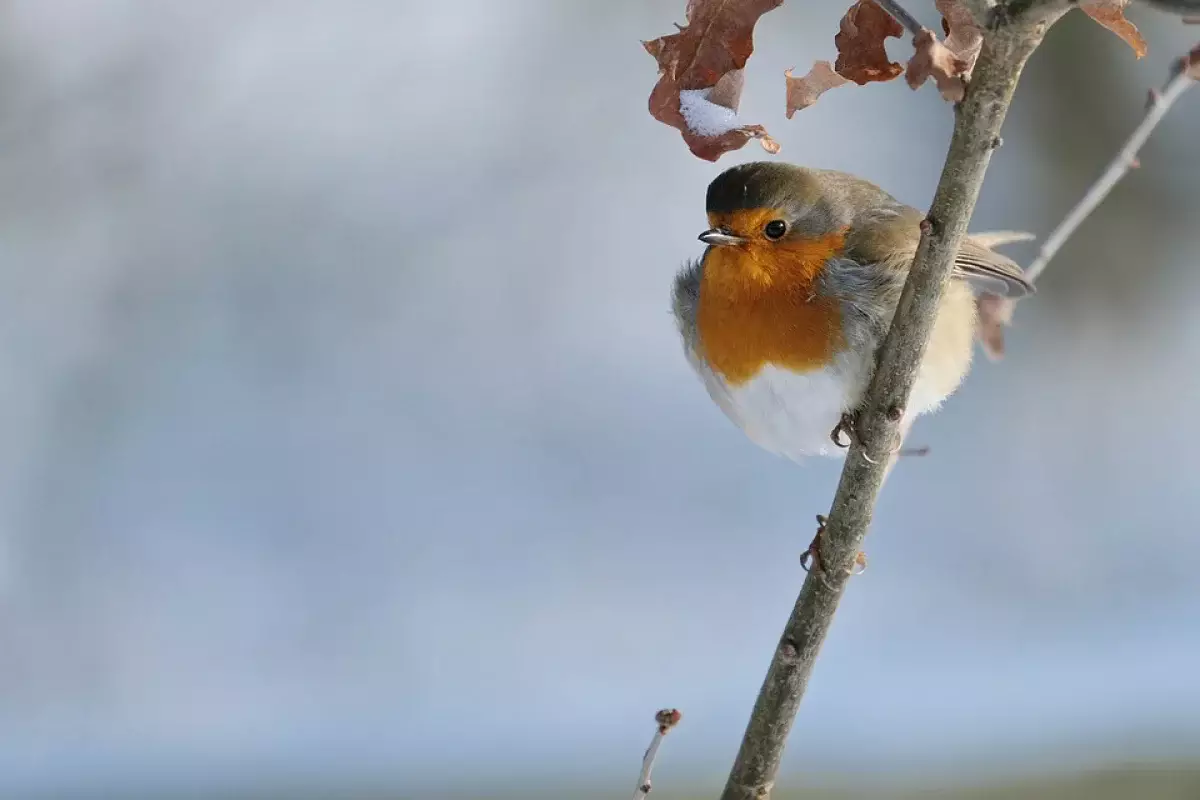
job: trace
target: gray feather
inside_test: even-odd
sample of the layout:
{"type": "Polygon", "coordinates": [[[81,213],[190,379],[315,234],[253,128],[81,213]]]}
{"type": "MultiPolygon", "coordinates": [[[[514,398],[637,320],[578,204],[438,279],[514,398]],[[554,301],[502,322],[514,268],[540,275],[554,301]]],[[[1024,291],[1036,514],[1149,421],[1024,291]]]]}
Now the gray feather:
{"type": "Polygon", "coordinates": [[[1013,261],[982,244],[975,238],[969,236],[964,242],[955,260],[955,274],[965,279],[980,291],[1005,297],[1021,297],[1034,293],[1034,287],[1024,276],[1022,268],[1013,261]]]}
{"type": "Polygon", "coordinates": [[[698,341],[697,326],[697,310],[699,302],[702,271],[702,262],[698,259],[687,263],[675,279],[673,287],[673,310],[687,351],[692,352],[696,350],[698,341]]]}

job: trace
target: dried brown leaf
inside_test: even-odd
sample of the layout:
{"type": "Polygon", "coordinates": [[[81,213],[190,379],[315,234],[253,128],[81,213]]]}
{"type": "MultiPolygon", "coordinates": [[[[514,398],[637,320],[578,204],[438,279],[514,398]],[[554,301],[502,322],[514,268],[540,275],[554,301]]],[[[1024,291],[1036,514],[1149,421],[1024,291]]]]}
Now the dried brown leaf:
{"type": "Polygon", "coordinates": [[[786,116],[790,119],[797,110],[801,110],[815,103],[821,94],[828,90],[849,83],[847,79],[836,73],[829,61],[817,61],[807,74],[799,78],[793,77],[791,68],[785,72],[786,90],[786,116]]]}
{"type": "Polygon", "coordinates": [[[679,723],[682,717],[681,712],[677,709],[669,708],[658,711],[655,716],[655,721],[664,733],[679,723]]]}
{"type": "Polygon", "coordinates": [[[872,0],[857,0],[841,20],[840,29],[834,40],[838,55],[834,68],[838,74],[860,85],[891,80],[903,73],[903,67],[898,63],[890,61],[885,48],[885,40],[889,37],[899,38],[905,29],[895,19],[872,0]]]}
{"type": "Polygon", "coordinates": [[[913,37],[915,52],[905,71],[906,81],[915,90],[929,78],[933,79],[944,99],[955,103],[962,100],[975,62],[982,48],[983,34],[970,11],[960,0],[935,0],[935,5],[943,17],[943,27],[946,33],[945,42],[939,41],[932,31],[923,29],[913,37]]]}
{"type": "Polygon", "coordinates": [[[905,75],[908,85],[914,89],[919,87],[931,77],[945,100],[953,102],[960,102],[965,96],[967,61],[956,57],[929,29],[922,29],[913,39],[915,52],[907,67],[905,75]]]}
{"type": "Polygon", "coordinates": [[[1080,8],[1089,16],[1124,40],[1134,51],[1138,59],[1142,58],[1147,53],[1147,43],[1136,27],[1124,17],[1124,10],[1130,0],[1080,0],[1080,8]]]}
{"type": "Polygon", "coordinates": [[[763,14],[781,5],[784,0],[689,0],[686,12],[688,23],[677,32],[642,44],[658,63],[660,76],[649,98],[649,111],[654,118],[679,130],[690,150],[699,157],[713,162],[724,153],[742,147],[751,139],[759,139],[767,152],[778,152],[778,146],[761,125],[744,125],[736,118],[742,85],[742,70],[753,50],[753,28],[763,14]]]}
{"type": "Polygon", "coordinates": [[[943,23],[947,36],[942,44],[957,58],[967,63],[961,77],[969,80],[970,74],[982,48],[983,32],[967,7],[959,0],[935,0],[935,5],[938,11],[943,17],[943,23]]]}
{"type": "MultiPolygon", "coordinates": [[[[1004,329],[1011,324],[1016,302],[1012,299],[984,293],[977,298],[977,325],[976,332],[986,354],[992,360],[1000,360],[1005,352],[1004,329]]],[[[1018,242],[1029,241],[1036,238],[1032,233],[1008,230],[971,233],[970,238],[977,244],[992,249],[1018,242]]]]}
{"type": "Polygon", "coordinates": [[[987,356],[994,361],[1002,358],[1005,352],[1004,330],[1011,322],[1015,305],[1013,300],[992,294],[981,294],[977,300],[978,319],[977,324],[977,335],[987,356]]]}
{"type": "Polygon", "coordinates": [[[1192,79],[1200,81],[1200,43],[1187,54],[1183,58],[1182,67],[1192,79]]]}

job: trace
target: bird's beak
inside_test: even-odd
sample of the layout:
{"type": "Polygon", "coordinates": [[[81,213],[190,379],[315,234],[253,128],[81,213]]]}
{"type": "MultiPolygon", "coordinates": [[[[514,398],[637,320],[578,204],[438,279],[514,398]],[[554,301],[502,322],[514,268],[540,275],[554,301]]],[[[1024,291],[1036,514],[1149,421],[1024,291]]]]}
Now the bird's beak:
{"type": "Polygon", "coordinates": [[[732,234],[727,230],[720,228],[713,228],[703,232],[699,235],[698,239],[708,245],[721,246],[730,246],[744,243],[746,240],[732,234]]]}

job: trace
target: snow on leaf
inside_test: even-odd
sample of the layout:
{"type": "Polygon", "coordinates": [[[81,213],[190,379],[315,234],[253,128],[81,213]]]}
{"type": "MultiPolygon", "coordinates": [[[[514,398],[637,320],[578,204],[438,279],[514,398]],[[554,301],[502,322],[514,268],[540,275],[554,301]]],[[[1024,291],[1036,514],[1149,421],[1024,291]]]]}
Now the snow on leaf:
{"type": "Polygon", "coordinates": [[[797,110],[801,110],[815,103],[821,94],[830,89],[835,88],[849,82],[847,79],[836,73],[828,61],[817,61],[809,72],[801,78],[793,77],[791,68],[785,72],[786,90],[786,116],[790,119],[797,110]]]}
{"type": "Polygon", "coordinates": [[[1135,52],[1137,58],[1141,58],[1147,53],[1147,43],[1136,27],[1124,17],[1124,10],[1130,0],[1080,0],[1080,8],[1089,16],[1103,26],[1122,38],[1135,52]]]}
{"type": "Polygon", "coordinates": [[[834,68],[838,74],[860,85],[891,80],[900,75],[904,68],[899,63],[891,62],[887,54],[884,43],[887,37],[900,37],[905,29],[895,19],[872,0],[857,0],[841,20],[840,29],[834,40],[838,55],[834,68]]]}
{"type": "Polygon", "coordinates": [[[763,14],[781,5],[784,0],[689,0],[686,11],[687,24],[674,33],[642,44],[657,61],[661,75],[649,98],[649,111],[654,118],[679,130],[690,150],[700,158],[715,162],[724,152],[741,148],[751,139],[758,139],[768,152],[778,152],[778,146],[761,125],[743,125],[736,114],[742,87],[742,71],[753,50],[753,28],[763,14]]]}
{"type": "Polygon", "coordinates": [[[932,77],[943,98],[952,102],[960,102],[965,95],[966,75],[970,66],[967,61],[959,58],[928,29],[922,29],[913,39],[915,52],[907,67],[905,74],[908,85],[916,90],[928,79],[932,77]]]}

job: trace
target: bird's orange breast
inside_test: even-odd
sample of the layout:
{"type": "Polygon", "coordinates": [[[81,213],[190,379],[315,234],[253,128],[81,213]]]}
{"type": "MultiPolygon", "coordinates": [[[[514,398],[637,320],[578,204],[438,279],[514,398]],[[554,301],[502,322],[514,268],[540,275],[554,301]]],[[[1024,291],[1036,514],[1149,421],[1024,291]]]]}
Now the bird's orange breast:
{"type": "Polygon", "coordinates": [[[741,246],[710,248],[705,257],[697,314],[697,331],[702,353],[708,365],[731,385],[744,384],[769,363],[801,373],[818,370],[829,364],[844,345],[839,301],[816,295],[815,279],[830,257],[841,251],[844,240],[840,232],[821,237],[784,243],[759,242],[741,246]]]}

